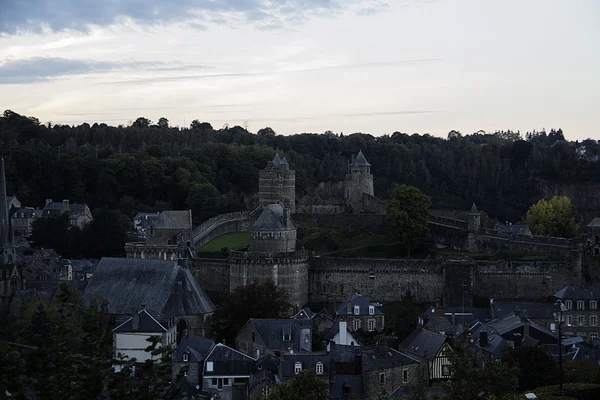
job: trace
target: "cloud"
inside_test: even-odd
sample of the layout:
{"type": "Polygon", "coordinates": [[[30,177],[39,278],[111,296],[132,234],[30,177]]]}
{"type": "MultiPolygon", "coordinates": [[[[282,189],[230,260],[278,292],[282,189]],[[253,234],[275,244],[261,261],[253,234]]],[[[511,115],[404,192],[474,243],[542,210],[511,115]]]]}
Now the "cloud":
{"type": "Polygon", "coordinates": [[[39,32],[46,28],[56,31],[70,30],[86,31],[89,25],[110,25],[126,17],[141,24],[158,24],[175,21],[193,21],[199,26],[203,27],[205,22],[224,20],[230,15],[241,15],[248,21],[270,26],[274,24],[283,25],[296,22],[315,15],[330,15],[346,8],[359,0],[198,0],[113,0],[109,1],[83,0],[34,0],[16,1],[3,2],[0,17],[0,34],[10,35],[29,30],[39,32]]]}
{"type": "Polygon", "coordinates": [[[27,59],[6,60],[0,64],[0,84],[23,84],[41,82],[49,80],[53,78],[65,76],[107,72],[113,70],[131,69],[161,71],[177,71],[198,68],[206,68],[205,66],[193,64],[194,65],[183,65],[185,64],[174,65],[161,62],[117,62],[95,61],[71,59],[56,57],[35,57],[27,59]]]}

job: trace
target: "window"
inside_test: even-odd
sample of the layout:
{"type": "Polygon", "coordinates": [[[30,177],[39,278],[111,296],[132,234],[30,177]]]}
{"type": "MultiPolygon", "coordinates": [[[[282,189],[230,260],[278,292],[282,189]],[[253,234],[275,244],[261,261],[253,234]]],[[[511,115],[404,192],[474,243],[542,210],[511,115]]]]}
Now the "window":
{"type": "Polygon", "coordinates": [[[353,319],[353,327],[354,331],[358,331],[361,327],[361,321],[359,319],[355,319],[354,321],[353,319]]]}
{"type": "Polygon", "coordinates": [[[369,315],[374,315],[374,306],[370,305],[369,308],[369,315]]]}
{"type": "Polygon", "coordinates": [[[252,332],[252,342],[255,342],[255,338],[256,340],[255,336],[255,332],[252,332]]]}
{"type": "Polygon", "coordinates": [[[257,360],[259,357],[260,359],[260,349],[258,348],[255,350],[257,360]]]}
{"type": "Polygon", "coordinates": [[[213,370],[213,363],[212,361],[208,361],[206,364],[206,368],[207,372],[212,372],[213,370]]]}
{"type": "Polygon", "coordinates": [[[572,301],[570,300],[566,300],[565,303],[566,308],[569,310],[573,309],[572,308],[572,301]]]}
{"type": "Polygon", "coordinates": [[[593,339],[597,339],[598,337],[598,333],[590,333],[590,338],[593,339]]]}
{"type": "Polygon", "coordinates": [[[229,378],[223,378],[223,384],[224,386],[228,386],[229,384],[229,378]]]}
{"type": "Polygon", "coordinates": [[[297,361],[294,368],[295,374],[299,374],[302,370],[302,365],[300,361],[297,361]]]}
{"type": "Polygon", "coordinates": [[[590,316],[590,325],[595,326],[597,325],[597,316],[590,316]]]}
{"type": "Polygon", "coordinates": [[[379,377],[379,383],[383,385],[384,383],[385,385],[385,374],[384,372],[380,372],[379,377]]]}
{"type": "Polygon", "coordinates": [[[408,381],[408,371],[409,370],[405,369],[402,372],[402,379],[403,383],[409,382],[408,381]]]}
{"type": "Polygon", "coordinates": [[[217,386],[218,382],[218,379],[216,378],[212,378],[211,383],[212,386],[217,386]]]}
{"type": "Polygon", "coordinates": [[[283,337],[283,341],[290,341],[291,339],[291,334],[284,334],[283,337]]]}
{"type": "Polygon", "coordinates": [[[550,327],[551,332],[556,332],[556,323],[552,323],[551,322],[550,327]]]}
{"type": "Polygon", "coordinates": [[[584,301],[580,300],[578,301],[577,302],[577,310],[584,310],[584,301]]]}
{"type": "Polygon", "coordinates": [[[450,366],[448,365],[442,365],[442,376],[449,376],[450,374],[450,366]]]}
{"type": "Polygon", "coordinates": [[[593,310],[597,310],[597,301],[590,301],[590,309],[593,310]]]}
{"type": "Polygon", "coordinates": [[[360,306],[354,306],[354,315],[360,315],[360,306]]]}
{"type": "Polygon", "coordinates": [[[369,332],[373,332],[375,329],[375,320],[373,319],[369,319],[368,322],[368,330],[369,332]]]}
{"type": "Polygon", "coordinates": [[[580,325],[584,325],[584,317],[582,316],[578,316],[577,319],[577,324],[580,325]]]}
{"type": "Polygon", "coordinates": [[[188,375],[188,371],[187,370],[183,372],[185,373],[183,374],[186,378],[188,375]]]}
{"type": "Polygon", "coordinates": [[[270,395],[271,389],[268,387],[263,387],[262,390],[262,396],[266,398],[270,395]]]}
{"type": "Polygon", "coordinates": [[[186,362],[188,361],[189,357],[188,353],[184,353],[183,356],[183,361],[186,362]]]}
{"type": "Polygon", "coordinates": [[[323,364],[320,360],[316,365],[316,374],[319,375],[323,374],[323,364]]]}
{"type": "Polygon", "coordinates": [[[567,325],[570,326],[573,324],[573,317],[571,316],[567,316],[567,325]]]}

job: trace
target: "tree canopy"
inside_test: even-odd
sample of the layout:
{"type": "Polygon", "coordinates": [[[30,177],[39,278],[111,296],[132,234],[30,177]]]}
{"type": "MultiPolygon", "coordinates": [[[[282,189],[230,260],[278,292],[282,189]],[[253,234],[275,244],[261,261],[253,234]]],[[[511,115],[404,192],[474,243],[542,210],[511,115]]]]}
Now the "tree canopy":
{"type": "Polygon", "coordinates": [[[576,233],[578,226],[576,219],[576,212],[570,198],[566,196],[555,196],[549,201],[542,199],[530,207],[526,215],[526,221],[534,234],[552,236],[571,237],[576,233]]]}
{"type": "Polygon", "coordinates": [[[279,385],[274,388],[268,398],[270,400],[328,400],[328,382],[317,377],[312,370],[304,370],[289,381],[279,385]]]}
{"type": "Polygon", "coordinates": [[[426,237],[428,231],[427,222],[430,213],[431,199],[417,188],[407,185],[400,185],[393,191],[391,200],[386,205],[386,210],[393,234],[397,237],[399,241],[407,250],[410,256],[410,250],[418,246],[422,240],[426,237]]]}

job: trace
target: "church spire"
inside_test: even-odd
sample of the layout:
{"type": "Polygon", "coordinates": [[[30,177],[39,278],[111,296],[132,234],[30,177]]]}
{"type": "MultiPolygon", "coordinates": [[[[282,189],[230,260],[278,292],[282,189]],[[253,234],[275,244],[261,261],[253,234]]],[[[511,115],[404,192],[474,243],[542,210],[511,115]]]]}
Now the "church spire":
{"type": "Polygon", "coordinates": [[[0,248],[4,249],[4,248],[8,247],[9,240],[10,240],[8,206],[8,199],[6,189],[6,183],[4,161],[2,157],[0,160],[0,248]]]}

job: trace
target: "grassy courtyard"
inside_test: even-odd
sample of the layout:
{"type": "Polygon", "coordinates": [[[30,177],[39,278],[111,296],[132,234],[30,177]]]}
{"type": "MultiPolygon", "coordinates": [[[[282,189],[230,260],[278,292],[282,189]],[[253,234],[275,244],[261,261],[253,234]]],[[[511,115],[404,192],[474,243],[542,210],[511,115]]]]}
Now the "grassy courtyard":
{"type": "Polygon", "coordinates": [[[206,244],[197,251],[204,254],[209,253],[215,253],[226,247],[230,250],[236,250],[245,247],[249,244],[250,236],[250,232],[237,232],[233,233],[230,233],[219,236],[206,244]]]}

